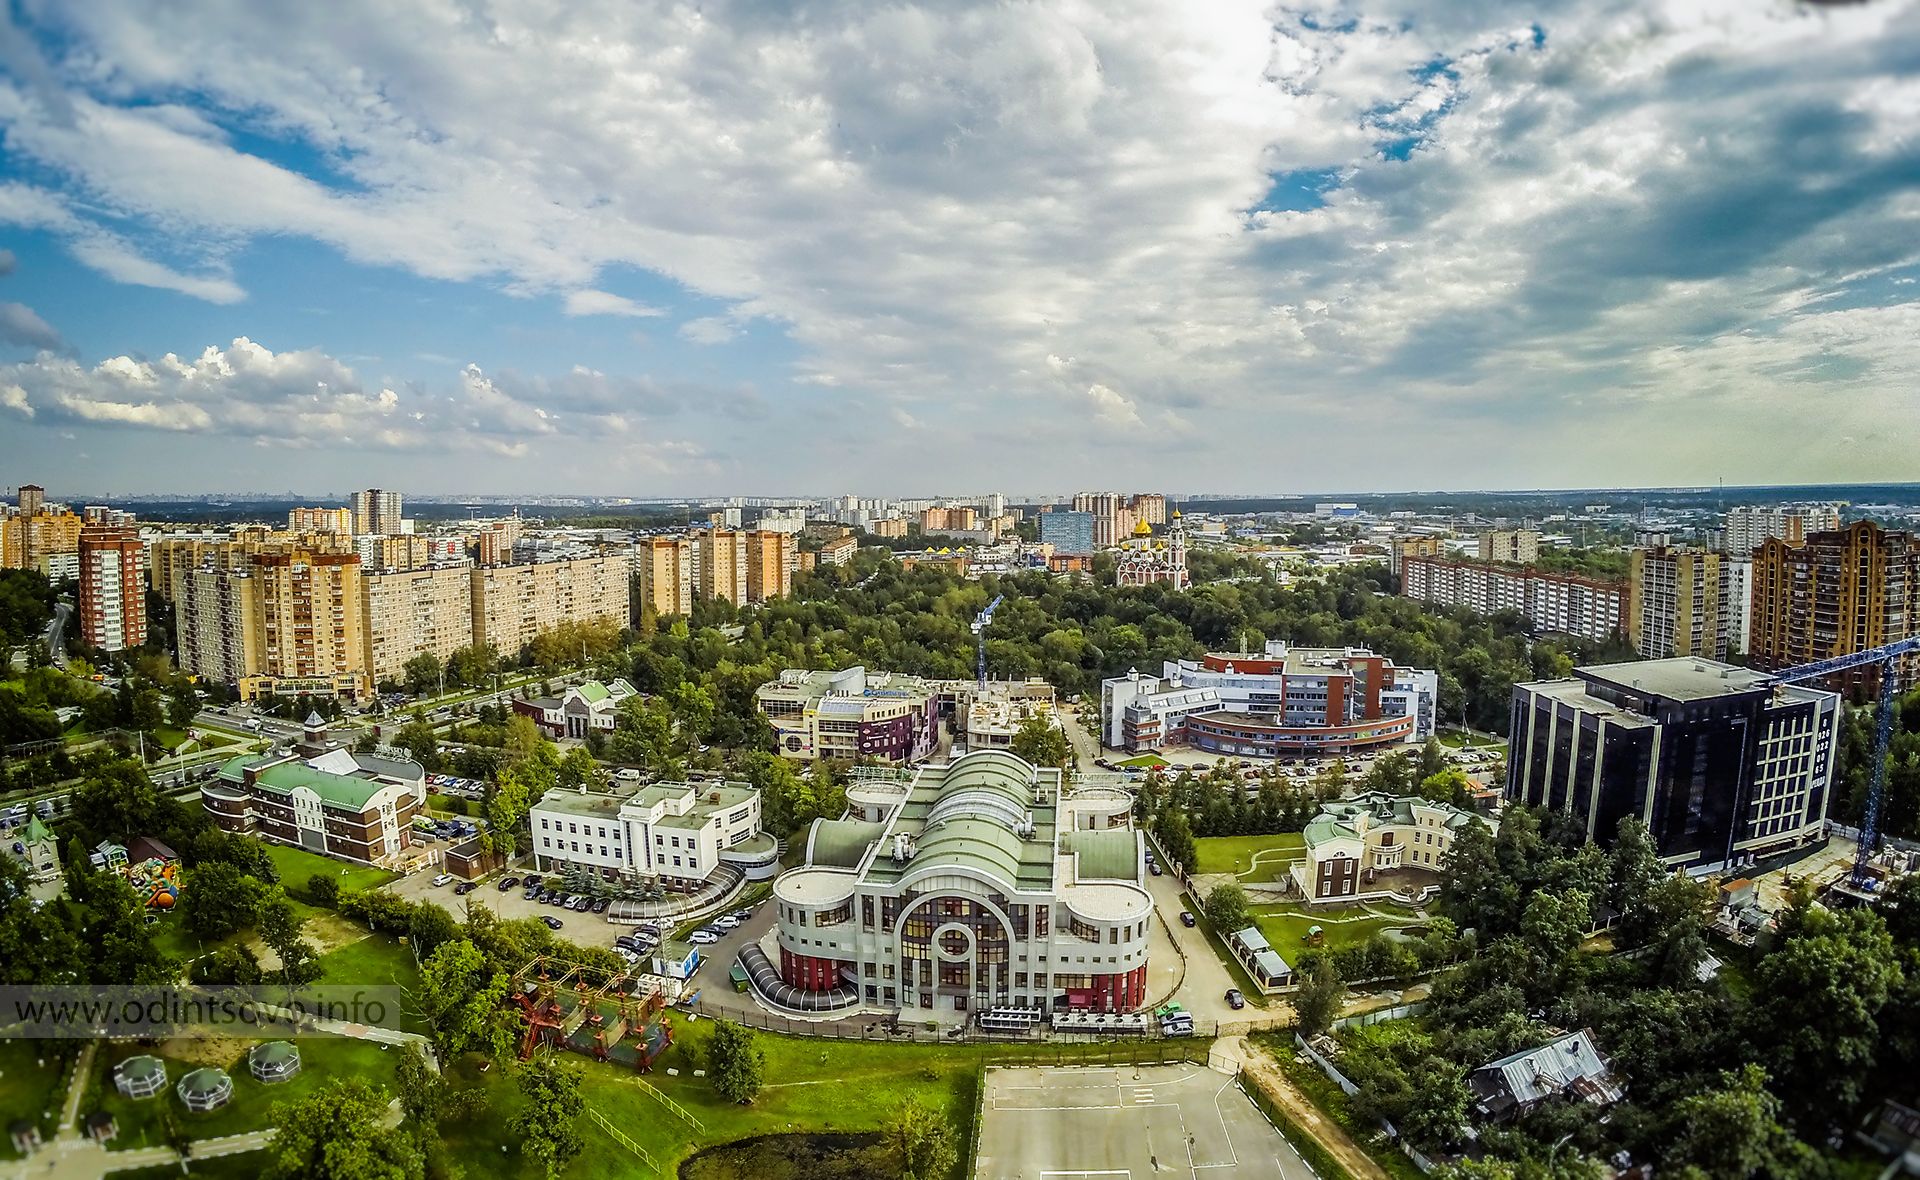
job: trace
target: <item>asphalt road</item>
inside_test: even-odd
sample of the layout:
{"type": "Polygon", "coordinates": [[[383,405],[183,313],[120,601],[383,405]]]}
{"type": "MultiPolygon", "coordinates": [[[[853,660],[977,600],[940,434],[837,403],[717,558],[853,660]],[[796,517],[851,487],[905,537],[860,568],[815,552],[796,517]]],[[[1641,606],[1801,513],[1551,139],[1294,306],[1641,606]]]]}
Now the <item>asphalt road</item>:
{"type": "Polygon", "coordinates": [[[51,662],[57,667],[64,669],[67,661],[64,645],[64,632],[67,620],[73,608],[65,602],[57,602],[54,611],[54,618],[49,624],[46,636],[51,662]]]}

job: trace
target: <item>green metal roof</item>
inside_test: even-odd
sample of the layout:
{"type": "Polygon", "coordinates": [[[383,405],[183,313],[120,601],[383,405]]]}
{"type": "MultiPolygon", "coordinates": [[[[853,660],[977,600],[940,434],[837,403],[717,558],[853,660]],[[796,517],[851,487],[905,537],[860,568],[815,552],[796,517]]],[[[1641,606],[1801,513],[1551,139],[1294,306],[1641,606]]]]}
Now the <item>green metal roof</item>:
{"type": "MultiPolygon", "coordinates": [[[[288,794],[300,787],[311,789],[324,803],[362,811],[372,797],[388,785],[371,779],[331,773],[315,769],[298,760],[288,760],[272,764],[259,771],[254,784],[275,793],[288,794]]],[[[232,782],[244,782],[244,769],[271,760],[271,756],[256,755],[234,758],[222,766],[220,777],[232,782]]]]}
{"type": "Polygon", "coordinates": [[[250,1056],[253,1060],[271,1063],[298,1059],[298,1053],[294,1046],[288,1041],[274,1041],[255,1046],[250,1056]]]}
{"type": "Polygon", "coordinates": [[[1129,828],[1096,830],[1075,830],[1068,834],[1065,850],[1077,854],[1077,871],[1079,879],[1106,879],[1137,880],[1139,869],[1138,849],[1134,831],[1129,828]]]}
{"type": "Polygon", "coordinates": [[[588,703],[596,703],[607,698],[611,695],[606,686],[597,681],[590,680],[578,686],[578,692],[588,703]]]}
{"type": "Polygon", "coordinates": [[[819,819],[813,824],[807,847],[807,861],[809,865],[849,868],[857,867],[867,848],[884,830],[884,824],[852,820],[833,820],[819,819]]]}
{"type": "Polygon", "coordinates": [[[143,1055],[128,1058],[117,1067],[121,1074],[130,1078],[145,1078],[164,1074],[164,1063],[157,1057],[149,1055],[143,1055]]]}
{"type": "Polygon", "coordinates": [[[178,1084],[181,1094],[194,1093],[210,1093],[231,1085],[231,1080],[226,1071],[218,1067],[206,1066],[195,1070],[185,1075],[178,1084]]]}

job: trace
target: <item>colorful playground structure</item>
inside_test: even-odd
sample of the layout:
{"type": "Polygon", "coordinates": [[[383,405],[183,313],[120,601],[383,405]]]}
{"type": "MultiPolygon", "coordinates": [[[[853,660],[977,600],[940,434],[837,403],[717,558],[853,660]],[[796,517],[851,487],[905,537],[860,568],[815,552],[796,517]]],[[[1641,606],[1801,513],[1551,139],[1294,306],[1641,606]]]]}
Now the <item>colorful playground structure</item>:
{"type": "Polygon", "coordinates": [[[514,975],[514,995],[528,1020],[519,1055],[524,1062],[541,1046],[568,1050],[646,1073],[673,1042],[673,1028],[666,1018],[668,998],[664,991],[644,983],[634,975],[621,974],[595,984],[602,971],[546,955],[536,957],[514,975]]]}
{"type": "Polygon", "coordinates": [[[171,909],[177,906],[181,890],[179,861],[170,861],[155,857],[125,866],[120,870],[127,879],[136,896],[142,899],[147,907],[157,909],[171,909]]]}

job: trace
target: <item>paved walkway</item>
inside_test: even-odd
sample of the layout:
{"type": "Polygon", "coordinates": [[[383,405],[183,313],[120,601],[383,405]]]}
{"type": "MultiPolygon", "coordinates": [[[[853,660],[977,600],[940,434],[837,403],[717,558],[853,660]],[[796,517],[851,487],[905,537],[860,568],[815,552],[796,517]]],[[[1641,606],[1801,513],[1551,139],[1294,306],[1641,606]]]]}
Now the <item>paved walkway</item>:
{"type": "Polygon", "coordinates": [[[1353,1180],[1390,1180],[1389,1175],[1336,1124],[1322,1114],[1307,1096],[1296,1088],[1267,1053],[1241,1036],[1223,1038],[1215,1044],[1209,1063],[1210,1067],[1225,1072],[1242,1069],[1249,1079],[1287,1112],[1290,1117],[1344,1167],[1353,1180]]]}

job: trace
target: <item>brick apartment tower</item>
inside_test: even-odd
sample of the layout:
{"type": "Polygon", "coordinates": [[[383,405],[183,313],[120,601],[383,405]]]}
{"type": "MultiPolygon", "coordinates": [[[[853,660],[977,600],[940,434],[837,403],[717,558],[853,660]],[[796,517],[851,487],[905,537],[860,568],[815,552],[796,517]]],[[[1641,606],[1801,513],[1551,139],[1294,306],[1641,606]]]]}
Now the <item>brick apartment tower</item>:
{"type": "Polygon", "coordinates": [[[143,645],[146,640],[144,549],[138,531],[129,527],[99,525],[83,528],[79,537],[79,605],[82,635],[87,644],[110,652],[143,645]]]}

